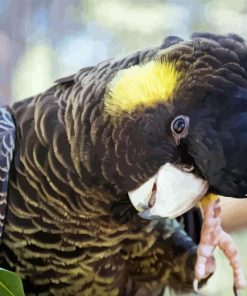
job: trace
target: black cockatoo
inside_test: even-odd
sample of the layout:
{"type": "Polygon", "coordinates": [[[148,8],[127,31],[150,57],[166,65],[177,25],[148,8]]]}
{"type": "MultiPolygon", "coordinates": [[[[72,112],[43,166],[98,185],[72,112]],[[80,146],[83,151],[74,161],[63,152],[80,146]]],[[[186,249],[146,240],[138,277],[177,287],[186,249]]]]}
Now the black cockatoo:
{"type": "Polygon", "coordinates": [[[200,212],[193,208],[206,192],[239,198],[244,197],[247,192],[247,48],[243,39],[236,35],[223,36],[199,33],[187,41],[177,37],[167,37],[160,47],[140,51],[123,59],[113,59],[81,70],[75,75],[59,80],[56,85],[39,95],[16,103],[12,106],[1,108],[0,124],[1,150],[0,156],[1,190],[0,206],[2,234],[1,239],[0,266],[14,270],[21,275],[27,294],[54,295],[162,295],[166,285],[178,290],[186,290],[192,287],[196,249],[200,234],[200,212]]]}

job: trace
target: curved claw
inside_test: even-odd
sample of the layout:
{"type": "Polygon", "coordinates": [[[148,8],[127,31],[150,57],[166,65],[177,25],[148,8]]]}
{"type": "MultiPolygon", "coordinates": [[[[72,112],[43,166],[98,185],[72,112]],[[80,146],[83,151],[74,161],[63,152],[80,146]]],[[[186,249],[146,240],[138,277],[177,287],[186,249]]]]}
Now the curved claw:
{"type": "Polygon", "coordinates": [[[193,282],[193,289],[196,294],[199,294],[198,289],[199,282],[198,279],[195,278],[193,282]]]}
{"type": "Polygon", "coordinates": [[[233,288],[234,296],[241,296],[241,294],[240,289],[237,289],[235,285],[233,288]]]}

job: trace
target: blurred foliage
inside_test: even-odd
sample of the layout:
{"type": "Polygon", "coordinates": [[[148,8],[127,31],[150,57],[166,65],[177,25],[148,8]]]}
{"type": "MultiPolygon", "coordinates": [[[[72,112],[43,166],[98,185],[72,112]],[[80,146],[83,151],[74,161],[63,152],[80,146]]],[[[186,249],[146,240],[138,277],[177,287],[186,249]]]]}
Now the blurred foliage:
{"type": "Polygon", "coordinates": [[[22,283],[20,278],[16,273],[0,268],[0,295],[3,296],[24,296],[24,292],[22,283]]]}
{"type": "Polygon", "coordinates": [[[113,57],[120,57],[139,49],[158,45],[166,35],[178,35],[186,38],[194,31],[208,31],[220,33],[235,32],[247,37],[247,29],[245,22],[247,11],[247,0],[234,1],[230,0],[186,0],[124,0],[62,0],[0,0],[0,103],[7,103],[21,99],[38,93],[49,87],[56,78],[76,72],[82,67],[95,64],[99,61],[113,57]]]}

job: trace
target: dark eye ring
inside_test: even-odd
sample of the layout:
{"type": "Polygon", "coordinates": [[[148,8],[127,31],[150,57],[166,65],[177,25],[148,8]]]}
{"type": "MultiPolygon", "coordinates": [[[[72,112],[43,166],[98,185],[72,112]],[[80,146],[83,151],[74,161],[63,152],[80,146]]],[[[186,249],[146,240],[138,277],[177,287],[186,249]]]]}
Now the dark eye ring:
{"type": "Polygon", "coordinates": [[[186,133],[188,129],[189,123],[189,119],[188,117],[183,115],[178,115],[180,116],[175,117],[171,124],[171,129],[173,133],[174,134],[180,136],[184,135],[184,133],[186,133]]]}

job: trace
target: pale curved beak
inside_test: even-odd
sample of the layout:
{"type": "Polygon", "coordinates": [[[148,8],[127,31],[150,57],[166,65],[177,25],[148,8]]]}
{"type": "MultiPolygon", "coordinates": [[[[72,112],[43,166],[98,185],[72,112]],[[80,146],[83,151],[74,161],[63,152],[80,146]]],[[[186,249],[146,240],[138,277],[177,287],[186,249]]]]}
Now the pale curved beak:
{"type": "Polygon", "coordinates": [[[181,215],[189,210],[199,202],[205,195],[208,189],[208,183],[203,179],[198,177],[192,173],[184,171],[180,168],[170,163],[167,163],[160,168],[157,174],[152,177],[138,188],[128,193],[131,202],[136,209],[140,212],[139,215],[146,219],[151,219],[155,217],[161,217],[174,218],[181,215]]]}

